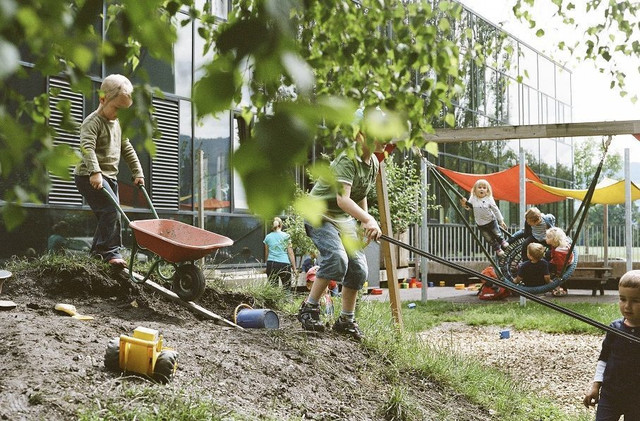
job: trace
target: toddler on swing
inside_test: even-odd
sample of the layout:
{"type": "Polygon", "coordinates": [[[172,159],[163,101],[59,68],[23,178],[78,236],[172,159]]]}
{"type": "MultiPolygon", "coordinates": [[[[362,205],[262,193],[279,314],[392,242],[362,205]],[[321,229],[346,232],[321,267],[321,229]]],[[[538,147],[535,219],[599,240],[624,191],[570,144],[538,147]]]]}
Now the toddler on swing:
{"type": "Polygon", "coordinates": [[[510,244],[502,237],[498,224],[506,230],[506,225],[503,217],[493,198],[491,185],[484,179],[478,179],[473,186],[469,200],[461,198],[460,203],[465,209],[469,210],[469,204],[473,209],[474,219],[484,239],[492,245],[495,251],[498,256],[504,256],[503,248],[507,248],[510,244]]]}

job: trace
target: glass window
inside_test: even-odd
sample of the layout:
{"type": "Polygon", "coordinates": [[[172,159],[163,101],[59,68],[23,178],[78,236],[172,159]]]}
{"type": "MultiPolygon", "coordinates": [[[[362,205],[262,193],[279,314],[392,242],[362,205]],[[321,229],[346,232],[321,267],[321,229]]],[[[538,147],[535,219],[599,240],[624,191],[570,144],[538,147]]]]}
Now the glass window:
{"type": "Polygon", "coordinates": [[[490,68],[485,68],[485,75],[486,97],[486,115],[491,118],[496,118],[497,114],[497,108],[502,102],[502,96],[499,92],[498,84],[497,75],[496,71],[490,68]]]}
{"type": "Polygon", "coordinates": [[[510,125],[519,125],[521,112],[520,111],[520,103],[519,99],[520,85],[513,79],[509,78],[507,86],[508,110],[508,114],[503,121],[510,125]]]}
{"type": "Polygon", "coordinates": [[[180,157],[180,210],[193,211],[193,172],[194,168],[193,161],[192,123],[192,116],[191,103],[187,101],[180,101],[179,155],[180,157]]]}
{"type": "Polygon", "coordinates": [[[523,77],[523,82],[528,84],[536,88],[538,87],[538,70],[537,60],[538,54],[528,47],[521,44],[520,46],[519,69],[519,75],[523,77]]]}
{"type": "Polygon", "coordinates": [[[485,80],[485,72],[483,66],[479,66],[473,65],[474,73],[475,77],[473,78],[474,90],[475,98],[474,107],[478,112],[483,113],[485,112],[486,99],[485,97],[486,93],[485,80]]]}
{"type": "Polygon", "coordinates": [[[212,263],[238,266],[239,265],[256,265],[261,264],[264,260],[264,227],[257,218],[246,216],[208,216],[205,221],[205,228],[210,231],[230,238],[235,241],[232,246],[223,248],[212,254],[207,258],[213,260],[212,263]]]}
{"type": "MultiPolygon", "coordinates": [[[[231,147],[231,119],[230,112],[221,113],[219,118],[208,116],[196,124],[194,144],[196,164],[194,166],[197,170],[196,177],[198,181],[199,175],[200,150],[203,151],[202,162],[204,177],[201,181],[204,193],[204,210],[220,212],[230,210],[230,169],[229,162],[231,147]]],[[[196,181],[195,185],[196,191],[195,197],[199,199],[200,184],[196,181]]]]}
{"type": "Polygon", "coordinates": [[[539,89],[544,93],[551,96],[555,95],[555,65],[548,59],[539,55],[538,63],[539,65],[539,89]]]}
{"type": "Polygon", "coordinates": [[[205,40],[199,35],[197,29],[196,31],[194,41],[193,63],[194,75],[194,82],[198,81],[198,80],[204,76],[205,72],[204,66],[212,61],[214,55],[211,47],[205,54],[204,50],[205,44],[205,40]]]}
{"type": "Polygon", "coordinates": [[[572,77],[571,72],[559,66],[556,66],[556,96],[558,100],[567,104],[571,103],[571,81],[572,77]]]}
{"type": "Polygon", "coordinates": [[[556,146],[558,151],[557,156],[557,169],[556,174],[558,178],[566,180],[572,180],[572,171],[571,171],[573,163],[572,146],[570,143],[558,142],[556,146]]]}
{"type": "Polygon", "coordinates": [[[540,140],[541,144],[540,151],[540,162],[546,164],[550,171],[545,171],[545,175],[550,176],[555,176],[555,169],[557,160],[556,151],[556,147],[557,139],[553,138],[544,138],[540,140]]]}
{"type": "MultiPolygon", "coordinates": [[[[248,210],[248,204],[242,182],[238,174],[234,169],[233,176],[233,191],[234,209],[248,210]]],[[[237,150],[241,142],[245,138],[247,129],[246,124],[243,118],[239,116],[235,116],[233,120],[234,127],[233,128],[233,151],[237,150]]]]}
{"type": "Polygon", "coordinates": [[[228,16],[229,6],[228,0],[212,0],[213,13],[215,16],[220,18],[226,20],[228,16]]]}
{"type": "Polygon", "coordinates": [[[524,112],[526,117],[528,114],[528,121],[524,123],[533,125],[540,123],[539,114],[539,105],[538,92],[535,90],[524,86],[528,96],[528,108],[524,112]]]}
{"type": "Polygon", "coordinates": [[[526,164],[530,166],[534,172],[539,173],[539,156],[540,150],[539,143],[539,139],[521,139],[521,146],[525,152],[526,164]]]}
{"type": "MultiPolygon", "coordinates": [[[[174,47],[174,61],[175,83],[175,94],[185,97],[190,98],[193,78],[192,79],[193,33],[193,24],[189,23],[183,27],[178,25],[177,34],[177,41],[174,47]]],[[[181,16],[186,18],[186,15],[181,16]]]]}

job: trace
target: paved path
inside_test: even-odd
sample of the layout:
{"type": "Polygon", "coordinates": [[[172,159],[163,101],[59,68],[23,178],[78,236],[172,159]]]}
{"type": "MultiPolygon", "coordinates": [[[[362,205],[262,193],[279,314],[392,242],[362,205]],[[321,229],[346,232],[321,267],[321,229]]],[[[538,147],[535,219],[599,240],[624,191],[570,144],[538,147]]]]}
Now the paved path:
{"type": "MultiPolygon", "coordinates": [[[[478,300],[477,291],[464,289],[458,290],[453,287],[442,287],[436,286],[426,288],[426,300],[441,300],[453,302],[468,303],[477,303],[481,304],[492,303],[493,301],[478,300]]],[[[593,298],[591,290],[584,290],[572,289],[567,296],[561,297],[556,297],[544,295],[540,295],[540,298],[551,300],[560,305],[564,302],[608,303],[614,303],[618,302],[618,291],[612,290],[605,290],[605,295],[597,295],[593,298]]],[[[422,301],[422,288],[399,289],[401,301],[422,301]]],[[[389,301],[389,296],[388,289],[382,289],[383,295],[375,295],[367,294],[363,296],[363,300],[368,301],[376,300],[379,301],[389,301]]],[[[500,302],[516,302],[521,299],[518,297],[509,297],[500,302]]]]}

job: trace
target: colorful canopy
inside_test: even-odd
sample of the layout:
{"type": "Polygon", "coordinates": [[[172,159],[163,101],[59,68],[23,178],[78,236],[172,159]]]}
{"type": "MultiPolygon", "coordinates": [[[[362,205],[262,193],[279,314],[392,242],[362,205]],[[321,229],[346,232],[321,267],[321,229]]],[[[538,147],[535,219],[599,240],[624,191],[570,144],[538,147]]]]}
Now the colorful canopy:
{"type": "MultiPolygon", "coordinates": [[[[591,202],[593,204],[625,204],[625,182],[610,179],[606,179],[596,186],[591,202]]],[[[535,186],[553,194],[583,201],[588,190],[578,190],[566,189],[549,186],[537,181],[529,180],[527,191],[530,185],[535,186]]],[[[640,200],[640,190],[636,184],[631,181],[631,201],[640,200]]]]}
{"type": "MultiPolygon", "coordinates": [[[[473,174],[457,172],[436,166],[437,169],[466,191],[470,192],[475,182],[479,179],[486,179],[492,187],[494,200],[504,200],[515,203],[519,203],[520,181],[520,164],[513,167],[499,172],[488,174],[473,174]]],[[[555,194],[544,189],[537,185],[529,183],[526,187],[526,197],[525,199],[527,204],[541,204],[557,202],[565,200],[565,196],[555,194]]],[[[526,165],[525,172],[525,177],[529,180],[533,180],[543,186],[545,186],[537,175],[526,165]]]]}

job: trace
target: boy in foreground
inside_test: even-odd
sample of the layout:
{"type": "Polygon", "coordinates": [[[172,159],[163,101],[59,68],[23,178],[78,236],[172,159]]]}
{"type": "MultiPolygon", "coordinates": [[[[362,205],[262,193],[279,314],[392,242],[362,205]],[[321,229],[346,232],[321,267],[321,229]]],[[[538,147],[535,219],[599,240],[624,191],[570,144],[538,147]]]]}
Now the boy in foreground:
{"type": "MultiPolygon", "coordinates": [[[[306,331],[324,331],[325,327],[320,318],[320,309],[319,302],[331,279],[342,283],[342,312],[333,326],[333,330],[359,341],[364,336],[355,320],[355,309],[358,290],[362,288],[368,276],[367,262],[363,250],[347,251],[342,241],[342,237],[358,240],[358,221],[365,237],[369,240],[377,240],[382,233],[377,221],[368,212],[367,193],[374,188],[379,166],[378,160],[369,146],[363,133],[359,131],[356,137],[358,155],[354,160],[345,153],[340,154],[331,164],[330,168],[341,186],[339,193],[328,183],[320,178],[313,188],[310,195],[327,200],[328,208],[319,227],[314,227],[305,222],[305,229],[319,251],[319,268],[308,296],[301,306],[297,317],[306,331]]],[[[375,152],[382,152],[382,145],[375,142],[375,152]]]]}
{"type": "MultiPolygon", "coordinates": [[[[640,344],[633,342],[611,333],[607,332],[603,341],[600,355],[596,367],[596,372],[592,383],[583,400],[583,404],[588,407],[597,405],[596,421],[610,421],[619,420],[623,414],[625,420],[640,420],[640,344]]],[[[640,338],[640,270],[633,270],[624,274],[619,281],[619,308],[623,317],[612,322],[609,326],[640,338]]]]}

